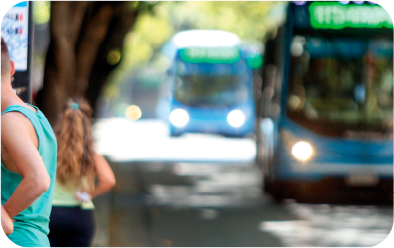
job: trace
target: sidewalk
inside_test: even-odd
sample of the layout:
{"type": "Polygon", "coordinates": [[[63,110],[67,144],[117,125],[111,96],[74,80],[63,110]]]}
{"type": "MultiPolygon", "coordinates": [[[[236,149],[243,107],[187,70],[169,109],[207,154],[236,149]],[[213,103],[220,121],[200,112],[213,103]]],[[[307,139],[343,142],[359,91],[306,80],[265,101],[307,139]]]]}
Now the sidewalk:
{"type": "Polygon", "coordinates": [[[112,192],[100,196],[93,200],[95,207],[96,230],[96,231],[92,246],[95,247],[108,247],[110,242],[109,231],[110,220],[111,210],[111,196],[112,192]]]}
{"type": "Polygon", "coordinates": [[[97,225],[96,230],[96,234],[93,242],[93,246],[98,247],[110,247],[151,246],[148,235],[149,215],[147,208],[143,204],[143,197],[141,193],[142,184],[138,167],[138,163],[112,163],[109,161],[111,167],[114,172],[117,183],[114,189],[110,192],[98,197],[94,200],[96,220],[97,225]]]}

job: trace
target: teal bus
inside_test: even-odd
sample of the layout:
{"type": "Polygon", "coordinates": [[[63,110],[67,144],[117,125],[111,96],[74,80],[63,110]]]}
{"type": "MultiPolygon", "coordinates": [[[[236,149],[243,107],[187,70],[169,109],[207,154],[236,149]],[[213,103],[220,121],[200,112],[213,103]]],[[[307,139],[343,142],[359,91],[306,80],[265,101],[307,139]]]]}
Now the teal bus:
{"type": "Polygon", "coordinates": [[[259,145],[258,161],[264,172],[264,189],[277,199],[292,198],[302,202],[338,202],[357,201],[392,202],[393,194],[393,23],[388,13],[380,6],[370,2],[356,1],[323,2],[318,1],[295,1],[288,4],[286,22],[267,40],[263,69],[262,125],[264,145],[259,145]]]}

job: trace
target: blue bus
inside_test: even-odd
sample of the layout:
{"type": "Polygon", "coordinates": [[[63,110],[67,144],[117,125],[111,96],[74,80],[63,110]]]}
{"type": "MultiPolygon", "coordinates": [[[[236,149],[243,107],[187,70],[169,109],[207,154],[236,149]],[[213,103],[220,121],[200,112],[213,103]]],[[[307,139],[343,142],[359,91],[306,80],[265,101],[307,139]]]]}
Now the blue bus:
{"type": "Polygon", "coordinates": [[[171,54],[170,58],[171,64],[168,73],[170,80],[167,97],[168,106],[167,110],[159,110],[166,114],[165,118],[167,119],[171,136],[178,136],[184,133],[208,133],[219,134],[232,137],[241,137],[254,132],[255,124],[255,107],[253,97],[252,69],[256,64],[256,56],[250,56],[250,52],[242,52],[240,40],[234,33],[216,30],[190,30],[177,33],[166,46],[167,54],[171,54]]]}
{"type": "Polygon", "coordinates": [[[340,2],[296,1],[288,4],[286,20],[270,38],[266,43],[266,51],[264,55],[263,78],[261,123],[263,142],[258,147],[258,161],[264,172],[264,189],[277,200],[292,198],[302,202],[338,202],[359,201],[392,202],[393,196],[393,23],[388,13],[381,7],[373,3],[344,1],[340,2]]]}

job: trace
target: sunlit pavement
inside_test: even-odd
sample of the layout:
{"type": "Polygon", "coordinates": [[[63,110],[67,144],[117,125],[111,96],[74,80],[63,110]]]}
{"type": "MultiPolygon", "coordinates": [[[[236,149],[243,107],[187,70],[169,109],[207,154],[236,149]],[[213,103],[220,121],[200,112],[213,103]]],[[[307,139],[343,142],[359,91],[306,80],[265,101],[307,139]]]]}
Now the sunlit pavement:
{"type": "MultiPolygon", "coordinates": [[[[121,148],[123,153],[116,151],[120,144],[111,146],[107,141],[113,142],[116,133],[98,136],[95,128],[99,148],[105,148],[113,154],[106,154],[117,177],[117,185],[113,191],[95,200],[98,229],[95,240],[94,246],[302,246],[374,246],[384,240],[392,228],[393,218],[393,211],[391,207],[373,206],[350,206],[299,204],[289,200],[281,205],[276,204],[271,198],[261,192],[261,174],[250,158],[255,151],[240,150],[240,154],[230,154],[226,159],[225,152],[219,152],[216,161],[213,153],[206,148],[199,157],[195,151],[186,154],[194,159],[185,159],[185,153],[179,155],[171,151],[165,157],[152,153],[161,147],[155,145],[151,146],[151,153],[142,149],[148,149],[149,145],[135,145],[131,143],[155,143],[154,135],[165,135],[163,125],[159,123],[148,123],[138,126],[131,122],[132,132],[126,122],[121,120],[117,123],[109,123],[113,126],[118,125],[116,130],[128,143],[122,143],[134,149],[121,148]],[[209,162],[202,160],[204,155],[210,157],[209,162]],[[147,156],[134,154],[133,149],[147,156]],[[184,157],[177,161],[177,156],[184,157]]],[[[203,138],[211,142],[205,146],[215,149],[211,144],[227,143],[226,149],[235,152],[238,145],[246,147],[250,140],[242,140],[238,143],[233,139],[195,135],[184,136],[183,148],[185,152],[194,143],[204,147],[203,138]],[[193,142],[194,139],[202,143],[193,142]]],[[[170,151],[177,141],[176,147],[182,147],[182,138],[171,139],[166,136],[157,137],[164,150],[170,151]]],[[[109,126],[101,125],[102,131],[109,126]]]]}
{"type": "Polygon", "coordinates": [[[263,221],[260,226],[261,230],[271,233],[280,238],[285,246],[324,246],[322,247],[333,246],[341,247],[348,246],[355,247],[366,246],[370,247],[378,244],[384,240],[388,235],[392,228],[393,220],[393,211],[391,207],[357,206],[315,205],[288,203],[284,208],[297,216],[301,220],[295,221],[283,221],[279,222],[269,221],[263,221]]]}
{"type": "Polygon", "coordinates": [[[170,138],[166,124],[158,120],[141,120],[134,122],[127,119],[118,119],[106,119],[98,121],[95,125],[94,132],[94,136],[96,140],[96,149],[102,154],[107,156],[111,161],[118,162],[141,161],[151,162],[156,161],[160,162],[187,161],[234,162],[253,161],[256,153],[255,146],[255,142],[251,139],[247,139],[225,138],[217,135],[195,134],[186,134],[177,138],[170,138]]]}

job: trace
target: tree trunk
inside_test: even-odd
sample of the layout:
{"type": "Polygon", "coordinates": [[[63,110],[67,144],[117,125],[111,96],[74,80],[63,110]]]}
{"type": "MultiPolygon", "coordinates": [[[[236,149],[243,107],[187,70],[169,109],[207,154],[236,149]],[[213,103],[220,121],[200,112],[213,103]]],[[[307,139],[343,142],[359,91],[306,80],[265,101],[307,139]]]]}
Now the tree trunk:
{"type": "Polygon", "coordinates": [[[121,50],[125,36],[134,23],[137,13],[131,6],[129,2],[69,2],[53,1],[51,5],[50,36],[51,39],[46,58],[43,87],[38,94],[36,101],[37,105],[44,113],[52,125],[56,122],[58,114],[62,111],[64,104],[68,98],[76,96],[87,97],[93,109],[95,110],[96,101],[111,72],[117,65],[107,63],[108,53],[115,48],[121,50]]]}
{"type": "Polygon", "coordinates": [[[115,49],[119,49],[119,50],[122,55],[122,50],[124,38],[131,28],[135,22],[137,14],[135,13],[131,13],[128,11],[123,10],[124,6],[118,5],[114,10],[115,14],[108,31],[106,38],[102,44],[97,55],[95,63],[93,67],[93,73],[90,74],[89,82],[90,82],[88,86],[85,90],[85,96],[91,106],[92,106],[94,113],[97,113],[96,104],[97,101],[102,89],[107,82],[108,77],[113,70],[115,69],[119,62],[114,65],[108,62],[108,54],[115,49]]]}

